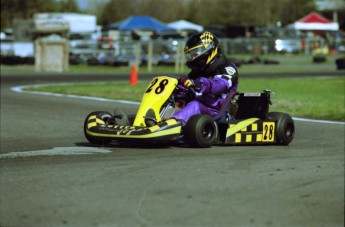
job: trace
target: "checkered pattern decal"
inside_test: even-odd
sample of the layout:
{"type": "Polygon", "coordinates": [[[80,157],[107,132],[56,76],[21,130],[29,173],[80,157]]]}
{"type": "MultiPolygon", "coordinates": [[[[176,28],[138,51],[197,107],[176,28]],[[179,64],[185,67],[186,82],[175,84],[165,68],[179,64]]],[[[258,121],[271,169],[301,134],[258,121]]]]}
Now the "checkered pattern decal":
{"type": "Polygon", "coordinates": [[[180,122],[178,122],[174,119],[171,119],[150,127],[129,126],[115,125],[111,125],[107,126],[103,120],[99,118],[95,115],[89,117],[87,124],[87,131],[90,135],[98,137],[105,137],[103,136],[109,137],[120,138],[125,137],[132,138],[130,137],[137,138],[146,138],[156,136],[165,136],[169,134],[180,134],[181,126],[180,122]]]}
{"type": "MultiPolygon", "coordinates": [[[[275,135],[275,122],[263,121],[255,121],[257,122],[253,123],[248,126],[243,128],[234,134],[226,138],[226,139],[225,143],[230,144],[250,144],[250,143],[254,144],[269,143],[274,143],[276,142],[275,135]]],[[[229,124],[229,128],[228,130],[232,129],[231,128],[236,126],[236,124],[229,124]]]]}
{"type": "Polygon", "coordinates": [[[200,37],[201,40],[205,48],[207,48],[212,41],[213,41],[214,37],[210,32],[205,32],[201,34],[200,37]]]}

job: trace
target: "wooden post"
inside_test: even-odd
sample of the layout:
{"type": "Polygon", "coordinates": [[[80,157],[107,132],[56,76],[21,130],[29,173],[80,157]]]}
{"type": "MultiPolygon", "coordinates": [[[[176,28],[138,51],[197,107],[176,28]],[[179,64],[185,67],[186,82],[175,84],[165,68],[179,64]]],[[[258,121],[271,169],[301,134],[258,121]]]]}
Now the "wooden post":
{"type": "Polygon", "coordinates": [[[148,72],[152,72],[152,66],[153,50],[153,42],[150,40],[148,44],[148,49],[147,62],[147,66],[148,72]]]}

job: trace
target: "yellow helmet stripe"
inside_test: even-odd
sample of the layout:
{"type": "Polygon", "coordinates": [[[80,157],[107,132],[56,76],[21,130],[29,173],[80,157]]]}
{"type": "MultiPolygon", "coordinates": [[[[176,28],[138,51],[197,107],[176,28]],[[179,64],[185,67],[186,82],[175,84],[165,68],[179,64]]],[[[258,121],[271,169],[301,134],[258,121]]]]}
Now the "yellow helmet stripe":
{"type": "Polygon", "coordinates": [[[215,48],[211,54],[208,58],[206,64],[206,65],[216,56],[218,52],[218,48],[215,48]]]}
{"type": "Polygon", "coordinates": [[[203,46],[204,45],[197,45],[199,46],[195,46],[189,49],[184,50],[184,52],[188,52],[192,50],[196,49],[203,46]]]}

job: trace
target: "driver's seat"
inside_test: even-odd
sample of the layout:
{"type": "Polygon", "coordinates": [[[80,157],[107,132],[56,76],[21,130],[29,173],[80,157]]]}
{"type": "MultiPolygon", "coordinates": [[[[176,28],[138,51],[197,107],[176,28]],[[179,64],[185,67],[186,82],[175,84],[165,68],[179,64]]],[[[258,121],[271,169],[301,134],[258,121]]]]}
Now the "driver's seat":
{"type": "Polygon", "coordinates": [[[215,121],[219,122],[220,121],[227,121],[231,115],[230,116],[231,101],[234,97],[235,96],[239,94],[239,92],[235,91],[233,91],[227,94],[224,102],[219,112],[216,116],[213,117],[215,121]]]}

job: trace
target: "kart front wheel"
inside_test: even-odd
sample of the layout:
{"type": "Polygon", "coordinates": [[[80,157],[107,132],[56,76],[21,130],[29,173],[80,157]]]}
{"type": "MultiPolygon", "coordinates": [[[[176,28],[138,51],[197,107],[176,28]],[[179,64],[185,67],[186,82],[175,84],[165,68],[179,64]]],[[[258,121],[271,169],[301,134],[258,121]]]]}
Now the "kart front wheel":
{"type": "Polygon", "coordinates": [[[217,138],[218,134],[218,128],[216,123],[212,117],[208,115],[202,114],[198,114],[200,115],[195,115],[190,118],[184,128],[184,133],[186,137],[188,144],[192,147],[204,148],[211,147],[217,138]]]}
{"type": "Polygon", "coordinates": [[[113,116],[108,112],[104,111],[97,111],[89,114],[86,118],[84,122],[84,132],[85,136],[90,143],[100,145],[106,145],[110,143],[112,141],[108,139],[95,137],[88,134],[87,131],[88,120],[90,116],[95,115],[97,116],[97,118],[101,119],[105,122],[110,118],[113,116]]]}
{"type": "Polygon", "coordinates": [[[293,140],[295,131],[295,127],[294,122],[290,115],[285,113],[275,112],[269,112],[268,115],[270,119],[277,122],[276,131],[276,136],[277,144],[283,145],[287,145],[293,140]]]}

